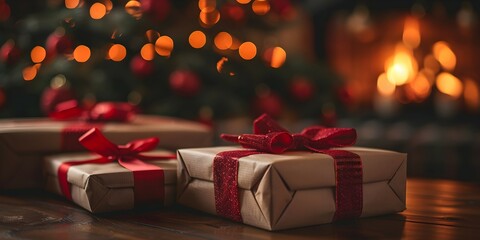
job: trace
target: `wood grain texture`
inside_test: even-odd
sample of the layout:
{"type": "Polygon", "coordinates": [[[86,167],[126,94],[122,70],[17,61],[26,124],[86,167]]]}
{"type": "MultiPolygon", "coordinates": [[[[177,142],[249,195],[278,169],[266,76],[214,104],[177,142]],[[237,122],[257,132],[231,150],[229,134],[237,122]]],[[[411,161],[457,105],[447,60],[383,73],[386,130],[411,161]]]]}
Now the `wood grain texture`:
{"type": "Polygon", "coordinates": [[[57,196],[38,191],[0,192],[0,239],[150,239],[263,239],[358,239],[476,239],[480,234],[480,185],[453,181],[409,179],[407,185],[407,210],[402,213],[335,223],[276,232],[270,232],[241,224],[235,223],[179,206],[171,208],[143,209],[132,211],[109,214],[94,215],[57,196]]]}

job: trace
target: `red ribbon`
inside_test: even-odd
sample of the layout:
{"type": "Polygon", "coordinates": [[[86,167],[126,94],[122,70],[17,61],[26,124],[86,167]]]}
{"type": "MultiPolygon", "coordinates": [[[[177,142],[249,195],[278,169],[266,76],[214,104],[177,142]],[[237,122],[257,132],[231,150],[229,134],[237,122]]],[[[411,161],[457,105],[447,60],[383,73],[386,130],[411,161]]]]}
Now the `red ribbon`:
{"type": "Polygon", "coordinates": [[[58,169],[58,179],[62,193],[67,199],[71,200],[72,198],[68,181],[67,182],[68,171],[71,166],[86,164],[103,164],[117,161],[123,167],[133,172],[134,180],[134,194],[135,204],[156,203],[163,202],[164,196],[164,172],[160,167],[146,163],[143,161],[156,160],[175,159],[176,155],[147,156],[140,153],[155,149],[159,141],[159,138],[150,138],[132,141],[124,145],[116,145],[108,140],[98,129],[93,128],[81,137],[78,141],[87,149],[100,155],[100,157],[82,161],[63,162],[58,169]]]}
{"type": "Polygon", "coordinates": [[[241,150],[227,151],[218,153],[214,160],[214,166],[215,202],[217,214],[235,221],[242,221],[240,213],[240,204],[238,194],[238,159],[245,156],[266,152],[278,154],[288,150],[308,150],[333,156],[336,178],[336,192],[335,196],[336,210],[332,221],[344,219],[356,218],[361,215],[363,203],[363,191],[362,186],[363,172],[361,159],[357,154],[343,150],[334,150],[329,148],[350,146],[356,142],[356,130],[351,128],[326,128],[319,126],[306,127],[301,133],[292,134],[283,128],[267,115],[263,114],[253,122],[254,134],[231,135],[225,134],[220,135],[223,139],[241,144],[244,148],[257,149],[255,150],[241,150]]]}

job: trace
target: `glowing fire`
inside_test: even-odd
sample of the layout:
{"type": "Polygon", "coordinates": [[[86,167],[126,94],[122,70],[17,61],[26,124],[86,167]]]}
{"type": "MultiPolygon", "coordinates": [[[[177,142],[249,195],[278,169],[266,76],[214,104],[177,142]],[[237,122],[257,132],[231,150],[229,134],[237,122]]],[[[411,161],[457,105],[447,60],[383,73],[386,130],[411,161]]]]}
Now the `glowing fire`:
{"type": "Polygon", "coordinates": [[[440,41],[433,45],[433,53],[435,58],[445,70],[449,70],[450,71],[454,70],[454,69],[456,65],[456,57],[455,55],[446,42],[440,41]]]}
{"type": "Polygon", "coordinates": [[[397,46],[395,52],[394,56],[386,61],[385,70],[388,81],[397,86],[400,86],[404,84],[413,79],[417,72],[418,65],[416,61],[413,56],[413,53],[402,44],[397,46]]]}
{"type": "Polygon", "coordinates": [[[451,96],[457,98],[462,94],[463,89],[463,85],[461,81],[458,78],[451,74],[446,72],[441,72],[437,77],[436,82],[436,86],[439,91],[443,93],[451,96]]]}

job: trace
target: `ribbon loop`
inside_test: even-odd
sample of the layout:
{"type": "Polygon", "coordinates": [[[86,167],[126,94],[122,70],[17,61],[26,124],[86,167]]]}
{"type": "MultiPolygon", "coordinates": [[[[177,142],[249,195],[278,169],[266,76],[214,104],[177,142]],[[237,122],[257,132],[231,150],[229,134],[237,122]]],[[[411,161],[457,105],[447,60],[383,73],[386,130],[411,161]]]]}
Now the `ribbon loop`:
{"type": "Polygon", "coordinates": [[[77,100],[69,100],[60,103],[56,105],[53,112],[49,114],[49,117],[55,120],[70,120],[77,119],[81,120],[103,122],[108,121],[125,122],[131,119],[135,112],[134,108],[131,104],[122,102],[101,102],[94,105],[91,109],[87,109],[81,106],[77,100]]]}

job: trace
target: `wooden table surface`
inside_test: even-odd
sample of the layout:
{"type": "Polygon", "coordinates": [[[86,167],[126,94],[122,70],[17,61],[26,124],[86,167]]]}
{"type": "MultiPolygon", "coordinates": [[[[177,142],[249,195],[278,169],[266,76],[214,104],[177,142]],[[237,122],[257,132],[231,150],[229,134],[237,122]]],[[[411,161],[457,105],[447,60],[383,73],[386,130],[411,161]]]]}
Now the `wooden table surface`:
{"type": "Polygon", "coordinates": [[[276,239],[383,239],[480,239],[480,185],[453,181],[409,179],[407,186],[407,210],[402,213],[316,226],[276,232],[270,232],[245,225],[232,222],[178,206],[173,208],[142,210],[110,214],[94,215],[54,195],[38,191],[0,192],[0,239],[156,239],[276,239]]]}

